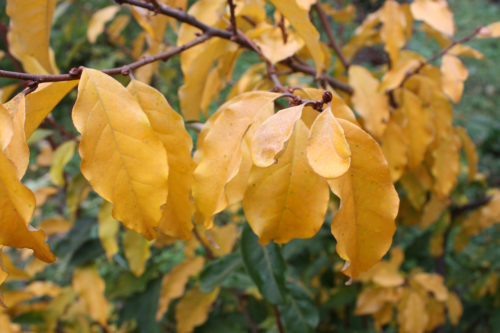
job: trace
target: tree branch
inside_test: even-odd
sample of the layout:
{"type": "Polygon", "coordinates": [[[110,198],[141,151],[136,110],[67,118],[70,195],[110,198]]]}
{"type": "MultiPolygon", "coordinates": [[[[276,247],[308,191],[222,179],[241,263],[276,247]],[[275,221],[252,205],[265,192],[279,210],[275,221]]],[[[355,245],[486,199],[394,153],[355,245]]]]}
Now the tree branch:
{"type": "Polygon", "coordinates": [[[237,29],[235,11],[236,5],[235,5],[233,0],[227,0],[230,11],[230,15],[231,29],[234,36],[235,36],[238,34],[237,29]]]}
{"type": "Polygon", "coordinates": [[[278,327],[278,331],[281,333],[285,333],[286,332],[281,321],[281,318],[279,310],[277,306],[275,305],[273,305],[273,309],[275,314],[276,322],[278,327]]]}
{"type": "Polygon", "coordinates": [[[325,30],[326,33],[330,43],[330,45],[334,50],[345,69],[348,69],[350,65],[349,61],[346,59],[340,47],[337,43],[335,39],[332,31],[329,24],[328,25],[328,20],[326,15],[319,3],[315,3],[314,6],[319,16],[322,25],[325,30]]]}
{"type": "Polygon", "coordinates": [[[472,32],[466,36],[458,40],[454,40],[451,44],[447,46],[437,53],[422,63],[417,67],[413,70],[407,73],[402,81],[399,86],[391,90],[392,91],[403,86],[406,81],[412,76],[419,73],[425,66],[431,63],[445,55],[454,47],[459,44],[467,42],[474,38],[484,28],[482,26],[477,28],[472,32]]]}
{"type": "MultiPolygon", "coordinates": [[[[329,85],[336,89],[338,89],[352,95],[354,91],[353,88],[346,83],[337,80],[326,74],[322,74],[317,78],[320,80],[326,81],[329,85]]],[[[308,65],[303,64],[296,62],[289,58],[283,62],[285,64],[293,70],[297,72],[304,73],[316,77],[316,70],[312,67],[308,65]]]]}
{"type": "MultiPolygon", "coordinates": [[[[213,36],[209,34],[204,34],[183,45],[172,48],[164,52],[151,56],[145,57],[139,60],[126,65],[114,68],[101,70],[108,75],[129,75],[130,71],[146,65],[160,60],[165,61],[171,57],[199,44],[211,38],[213,36]]],[[[83,67],[71,69],[68,74],[48,75],[41,75],[22,73],[3,70],[0,70],[0,77],[31,81],[38,83],[45,82],[54,82],[75,80],[80,78],[83,67]]]]}
{"type": "Polygon", "coordinates": [[[5,53],[9,59],[13,62],[15,69],[19,72],[23,72],[22,66],[20,64],[18,60],[14,57],[10,51],[9,44],[7,36],[8,30],[8,28],[4,23],[0,22],[0,35],[4,44],[5,48],[5,53]]]}

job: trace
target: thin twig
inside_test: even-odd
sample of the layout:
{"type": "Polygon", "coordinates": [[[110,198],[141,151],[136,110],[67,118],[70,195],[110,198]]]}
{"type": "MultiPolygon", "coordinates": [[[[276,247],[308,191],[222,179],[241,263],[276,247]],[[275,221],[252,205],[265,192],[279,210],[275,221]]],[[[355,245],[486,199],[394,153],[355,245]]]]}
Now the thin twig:
{"type": "Polygon", "coordinates": [[[22,66],[21,65],[18,60],[14,57],[10,51],[9,44],[7,36],[8,31],[8,27],[0,21],[0,35],[4,44],[5,48],[5,53],[9,59],[11,59],[15,68],[17,72],[23,72],[22,66]]]}
{"type": "MultiPolygon", "coordinates": [[[[330,76],[325,74],[321,74],[318,78],[319,80],[323,80],[327,82],[331,86],[336,89],[338,89],[352,95],[354,91],[352,87],[345,83],[335,79],[330,76]]],[[[312,67],[307,65],[301,64],[289,58],[285,62],[286,65],[296,72],[300,72],[316,77],[316,70],[312,67]]]]}
{"type": "Polygon", "coordinates": [[[326,33],[330,43],[329,42],[330,45],[334,50],[345,69],[348,69],[350,65],[349,61],[347,60],[338,44],[337,43],[335,39],[332,31],[328,22],[327,16],[321,7],[319,3],[315,3],[314,6],[317,12],[324,29],[326,33]]]}
{"type": "Polygon", "coordinates": [[[283,14],[281,14],[280,20],[278,24],[278,28],[279,27],[281,31],[284,44],[286,44],[288,40],[288,35],[286,31],[285,24],[285,18],[283,14]]]}
{"type": "Polygon", "coordinates": [[[278,307],[275,305],[273,305],[274,313],[275,313],[276,323],[278,327],[278,329],[280,333],[284,333],[286,332],[281,321],[280,313],[278,307]]]}
{"type": "Polygon", "coordinates": [[[235,5],[233,0],[227,0],[230,12],[230,16],[231,28],[232,31],[234,36],[238,35],[237,31],[236,18],[235,11],[236,5],[235,5]]]}
{"type": "Polygon", "coordinates": [[[492,199],[492,196],[486,196],[476,200],[460,206],[452,206],[451,209],[451,214],[452,218],[454,218],[458,216],[481,207],[488,204],[492,199]]]}
{"type": "MultiPolygon", "coordinates": [[[[211,38],[210,34],[204,34],[183,45],[173,48],[161,53],[143,58],[139,60],[126,65],[114,68],[101,70],[108,75],[129,75],[130,71],[151,63],[162,60],[164,61],[177,54],[178,54],[211,38]]],[[[0,77],[31,81],[39,83],[44,82],[50,82],[69,81],[79,79],[81,75],[83,67],[78,68],[73,68],[68,74],[48,75],[39,75],[0,70],[0,77]]]]}
{"type": "Polygon", "coordinates": [[[193,234],[194,234],[196,238],[200,243],[203,247],[205,251],[205,255],[207,259],[212,260],[216,258],[212,251],[203,240],[196,228],[193,229],[193,234]]]}
{"type": "Polygon", "coordinates": [[[450,44],[441,50],[425,61],[420,63],[414,70],[408,72],[403,79],[399,86],[393,89],[394,90],[403,86],[406,81],[412,76],[419,73],[425,66],[431,63],[445,55],[455,46],[469,41],[475,37],[476,35],[480,33],[483,28],[482,26],[477,28],[472,32],[466,36],[458,40],[455,40],[450,44]]]}
{"type": "Polygon", "coordinates": [[[244,295],[238,290],[234,288],[230,288],[229,290],[233,293],[236,298],[237,298],[238,304],[243,315],[249,326],[251,332],[253,333],[257,333],[258,331],[258,326],[252,319],[249,313],[245,304],[244,303],[244,295]]]}

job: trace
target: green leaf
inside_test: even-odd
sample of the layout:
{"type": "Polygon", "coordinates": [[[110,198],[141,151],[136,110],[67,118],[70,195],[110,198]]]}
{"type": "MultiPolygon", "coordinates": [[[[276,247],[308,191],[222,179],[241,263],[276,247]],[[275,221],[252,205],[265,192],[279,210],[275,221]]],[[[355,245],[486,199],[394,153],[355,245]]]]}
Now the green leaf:
{"type": "Polygon", "coordinates": [[[289,282],[286,287],[289,289],[289,295],[287,299],[287,303],[278,306],[283,324],[287,333],[291,333],[295,332],[299,333],[310,332],[314,332],[315,327],[319,324],[319,313],[311,297],[308,292],[297,284],[289,282]]]}
{"type": "Polygon", "coordinates": [[[258,238],[247,224],[242,232],[241,249],[241,254],[246,270],[254,282],[265,299],[274,304],[280,304],[284,303],[286,299],[285,276],[286,265],[278,245],[272,242],[265,247],[258,243],[258,238]]]}
{"type": "Polygon", "coordinates": [[[234,273],[238,269],[242,266],[242,262],[241,257],[239,253],[235,252],[219,258],[215,260],[210,262],[206,265],[202,271],[200,276],[201,280],[200,289],[202,292],[207,293],[211,292],[214,288],[220,285],[234,273]]]}

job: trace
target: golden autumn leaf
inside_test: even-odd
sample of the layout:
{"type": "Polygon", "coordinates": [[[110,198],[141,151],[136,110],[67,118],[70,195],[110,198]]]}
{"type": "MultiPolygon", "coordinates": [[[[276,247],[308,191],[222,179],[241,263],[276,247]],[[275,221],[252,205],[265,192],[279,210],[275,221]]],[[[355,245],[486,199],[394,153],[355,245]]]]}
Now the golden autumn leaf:
{"type": "Polygon", "coordinates": [[[252,159],[254,164],[259,167],[267,167],[273,164],[277,163],[276,155],[281,152],[290,138],[295,127],[295,124],[301,117],[304,104],[291,107],[279,111],[264,121],[256,130],[251,137],[250,142],[250,149],[252,153],[252,159]]]}
{"type": "Polygon", "coordinates": [[[137,276],[141,276],[145,272],[146,263],[149,258],[151,254],[150,249],[150,245],[147,239],[146,239],[140,234],[130,229],[126,229],[122,240],[125,257],[133,274],[137,276]]]}
{"type": "Polygon", "coordinates": [[[188,333],[193,332],[194,328],[204,323],[207,319],[212,304],[216,299],[219,293],[219,288],[215,288],[211,293],[204,293],[195,288],[187,292],[181,299],[177,305],[175,311],[175,317],[177,324],[177,332],[182,333],[188,333]]]}
{"type": "Polygon", "coordinates": [[[351,264],[343,271],[351,277],[355,277],[375,264],[389,249],[395,229],[395,219],[397,215],[399,204],[399,198],[393,186],[388,167],[380,147],[373,138],[360,128],[347,121],[339,119],[352,152],[350,169],[343,176],[328,181],[333,193],[341,199],[341,205],[332,222],[332,233],[337,241],[337,251],[340,256],[351,264]]]}
{"type": "Polygon", "coordinates": [[[58,186],[63,186],[65,183],[64,177],[63,170],[65,166],[72,158],[75,152],[76,142],[72,141],[67,141],[62,144],[54,151],[52,160],[52,164],[50,168],[49,173],[52,183],[58,186]]]}
{"type": "Polygon", "coordinates": [[[83,301],[85,305],[88,315],[94,320],[100,323],[102,326],[107,327],[107,321],[111,307],[104,295],[105,287],[105,281],[100,276],[96,267],[82,267],[75,269],[72,282],[73,287],[83,301]]]}
{"type": "Polygon", "coordinates": [[[436,299],[440,301],[446,301],[449,294],[447,289],[444,284],[444,280],[442,276],[437,274],[423,273],[418,273],[411,278],[418,283],[422,288],[428,291],[433,293],[436,299]]]}
{"type": "Polygon", "coordinates": [[[215,257],[220,257],[224,255],[229,254],[233,249],[239,237],[240,233],[240,229],[237,225],[230,223],[223,226],[215,226],[211,229],[207,230],[203,233],[201,233],[201,238],[205,246],[207,246],[215,257]]]}
{"type": "Polygon", "coordinates": [[[97,11],[92,15],[88,24],[87,31],[87,38],[90,43],[93,44],[96,42],[97,38],[104,30],[105,24],[112,19],[115,15],[120,9],[120,7],[116,5],[105,7],[97,11]]]}
{"type": "Polygon", "coordinates": [[[461,99],[464,87],[464,82],[468,76],[468,70],[463,64],[458,57],[451,55],[444,55],[442,61],[441,71],[443,75],[442,78],[442,84],[443,90],[454,103],[458,103],[461,99]]]}
{"type": "Polygon", "coordinates": [[[443,200],[439,198],[435,195],[432,195],[430,199],[426,204],[423,209],[421,220],[419,225],[421,229],[427,228],[437,221],[447,207],[450,203],[448,199],[443,200]]]}
{"type": "Polygon", "coordinates": [[[433,161],[431,169],[432,174],[435,180],[433,190],[439,198],[443,199],[447,197],[458,182],[457,178],[460,171],[460,150],[461,144],[460,140],[454,132],[442,133],[436,144],[437,145],[432,152],[433,161]]]}
{"type": "Polygon", "coordinates": [[[68,232],[73,226],[73,223],[60,216],[56,216],[49,218],[45,219],[41,222],[40,223],[38,227],[45,232],[48,237],[55,234],[64,233],[68,232]]]}
{"type": "Polygon", "coordinates": [[[478,35],[478,38],[496,38],[500,37],[500,20],[499,22],[495,22],[488,25],[482,29],[478,35]]]}
{"type": "Polygon", "coordinates": [[[475,178],[477,172],[478,164],[479,159],[475,144],[469,136],[465,128],[461,127],[457,127],[456,130],[461,140],[467,162],[468,168],[468,180],[471,181],[475,178]]]}
{"type": "Polygon", "coordinates": [[[26,137],[29,138],[42,122],[45,118],[61,100],[64,97],[78,84],[79,80],[75,80],[71,81],[57,82],[40,83],[36,90],[25,97],[26,101],[26,114],[25,129],[26,137]]]}
{"type": "Polygon", "coordinates": [[[16,173],[16,167],[11,163],[0,150],[0,221],[4,221],[0,225],[0,244],[20,248],[29,248],[33,250],[36,257],[47,262],[51,262],[56,260],[45,241],[45,236],[44,232],[35,230],[28,224],[33,214],[36,205],[33,193],[18,180],[16,173]],[[9,224],[4,222],[9,220],[9,224]]]}
{"type": "Polygon", "coordinates": [[[397,317],[400,328],[401,331],[407,333],[423,333],[426,327],[429,320],[429,316],[426,309],[425,303],[421,296],[415,291],[411,290],[407,290],[404,296],[402,301],[398,305],[398,317],[397,317]]]}
{"type": "Polygon", "coordinates": [[[163,276],[158,308],[156,315],[156,320],[159,321],[167,311],[171,301],[183,295],[187,283],[189,278],[199,273],[203,269],[204,260],[202,257],[196,256],[197,257],[190,258],[172,268],[170,272],[163,276]]]}
{"type": "Polygon", "coordinates": [[[56,73],[57,69],[54,60],[54,56],[49,45],[50,35],[52,24],[52,20],[57,0],[8,0],[6,10],[10,20],[8,39],[10,52],[21,61],[25,70],[30,73],[37,74],[43,74],[56,73]]]}
{"type": "Polygon", "coordinates": [[[192,189],[193,197],[197,208],[202,214],[206,226],[210,226],[212,216],[227,207],[227,200],[225,192],[225,185],[236,176],[240,167],[242,157],[241,146],[244,136],[252,124],[261,122],[273,113],[274,106],[273,102],[278,94],[267,92],[257,91],[240,95],[221,106],[205,125],[198,138],[197,151],[195,158],[198,164],[194,172],[194,181],[192,189]]]}
{"type": "Polygon", "coordinates": [[[446,0],[415,0],[410,6],[412,14],[416,20],[421,20],[428,24],[435,29],[449,36],[453,35],[455,31],[455,27],[453,15],[449,8],[446,0]]]}
{"type": "Polygon", "coordinates": [[[16,169],[16,173],[19,180],[22,178],[26,171],[29,163],[29,158],[30,152],[26,141],[25,128],[24,130],[26,115],[25,100],[24,95],[20,94],[5,104],[3,105],[8,114],[9,120],[3,119],[0,121],[6,126],[7,134],[2,135],[1,142],[3,152],[6,158],[12,162],[16,169]]]}
{"type": "Polygon", "coordinates": [[[327,108],[318,115],[314,121],[311,127],[306,150],[309,164],[314,171],[319,175],[325,178],[335,178],[344,174],[349,168],[351,160],[351,152],[342,127],[337,119],[332,112],[330,103],[327,108]]]}
{"type": "Polygon", "coordinates": [[[273,240],[278,243],[285,243],[295,238],[309,238],[315,235],[322,225],[326,211],[329,197],[327,184],[325,180],[314,172],[307,160],[306,153],[308,130],[304,123],[299,120],[285,150],[279,158],[277,163],[266,168],[254,167],[250,174],[249,184],[243,200],[243,209],[249,223],[253,230],[259,237],[259,243],[266,244],[273,240]]]}
{"type": "Polygon", "coordinates": [[[401,293],[398,289],[390,288],[384,288],[373,286],[371,286],[364,289],[360,294],[357,299],[355,313],[359,315],[368,314],[373,314],[381,310],[384,305],[388,303],[395,303],[399,301],[401,297],[401,293]]]}
{"type": "Polygon", "coordinates": [[[456,293],[450,292],[446,303],[451,324],[455,326],[457,325],[463,313],[463,307],[459,297],[455,294],[456,293]]]}
{"type": "Polygon", "coordinates": [[[434,137],[434,134],[432,126],[432,116],[429,110],[423,107],[422,102],[419,97],[410,91],[404,89],[401,94],[402,103],[401,107],[406,119],[407,118],[405,132],[409,145],[408,150],[409,154],[408,167],[411,169],[417,168],[422,162],[425,156],[427,150],[434,137]]]}
{"type": "Polygon", "coordinates": [[[404,46],[406,41],[405,34],[406,21],[405,14],[401,6],[394,0],[387,0],[380,11],[380,19],[383,24],[380,31],[380,35],[385,44],[385,49],[389,55],[392,63],[397,63],[399,56],[399,50],[404,46]]]}
{"type": "Polygon", "coordinates": [[[391,175],[391,179],[395,182],[400,179],[403,174],[408,163],[408,139],[405,133],[404,127],[405,123],[405,118],[401,110],[402,109],[395,109],[392,114],[383,135],[381,139],[382,143],[382,149],[389,165],[391,175]]]}
{"type": "Polygon", "coordinates": [[[127,88],[136,98],[149,120],[154,131],[160,139],[167,153],[169,170],[168,185],[168,195],[158,227],[164,234],[184,240],[190,239],[193,226],[191,220],[194,208],[190,196],[190,190],[193,179],[194,163],[191,156],[192,144],[192,139],[186,130],[181,116],[173,110],[163,95],[155,89],[134,79],[129,84],[127,88]]]}
{"type": "Polygon", "coordinates": [[[265,24],[265,30],[255,41],[256,45],[259,47],[266,58],[271,61],[271,63],[275,64],[287,58],[292,56],[302,48],[304,44],[304,40],[292,31],[287,31],[287,42],[285,43],[283,39],[283,35],[281,29],[278,27],[272,27],[271,25],[265,24]]]}
{"type": "Polygon", "coordinates": [[[324,56],[319,39],[319,33],[309,19],[308,11],[300,7],[295,1],[281,0],[271,0],[271,2],[285,17],[290,23],[298,34],[304,41],[314,61],[317,75],[321,72],[324,66],[324,56]]]}
{"type": "Polygon", "coordinates": [[[349,69],[349,84],[354,88],[354,94],[352,98],[355,110],[361,115],[365,128],[377,138],[381,138],[386,128],[389,117],[389,104],[387,95],[383,92],[379,92],[379,81],[373,77],[369,71],[360,66],[351,66],[349,69]]]}
{"type": "Polygon", "coordinates": [[[168,187],[167,177],[168,173],[167,155],[164,146],[153,130],[148,118],[134,97],[119,83],[107,75],[97,70],[85,69],[80,80],[78,97],[72,113],[74,125],[82,135],[79,150],[82,159],[81,170],[96,192],[113,205],[113,217],[122,222],[128,227],[150,239],[154,238],[156,234],[155,229],[161,216],[161,206],[166,202],[168,187]]]}

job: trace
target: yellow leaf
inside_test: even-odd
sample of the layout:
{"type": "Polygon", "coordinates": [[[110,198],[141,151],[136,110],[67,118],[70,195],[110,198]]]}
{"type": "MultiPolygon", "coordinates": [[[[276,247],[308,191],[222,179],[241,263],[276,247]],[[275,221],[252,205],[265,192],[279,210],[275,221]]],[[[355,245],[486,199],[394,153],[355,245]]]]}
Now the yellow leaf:
{"type": "Polygon", "coordinates": [[[171,301],[183,295],[185,288],[190,277],[196,275],[202,270],[204,263],[204,259],[198,256],[186,260],[172,268],[169,273],[163,276],[158,308],[156,315],[156,320],[159,322],[167,311],[171,301]]]}
{"type": "Polygon", "coordinates": [[[54,64],[52,51],[49,46],[50,35],[53,15],[57,0],[7,0],[7,14],[10,18],[10,23],[8,37],[10,52],[21,61],[25,70],[30,73],[37,74],[57,73],[57,69],[54,64]]]}
{"type": "Polygon", "coordinates": [[[411,59],[401,62],[401,61],[385,74],[379,87],[379,92],[385,92],[399,87],[402,82],[407,74],[415,69],[419,66],[420,62],[415,59],[411,59]]]}
{"type": "Polygon", "coordinates": [[[112,216],[112,206],[108,201],[103,201],[100,208],[98,215],[98,232],[99,238],[104,249],[105,250],[108,261],[111,261],[113,256],[117,253],[119,249],[117,239],[118,234],[120,226],[118,222],[112,216]]]}
{"type": "Polygon", "coordinates": [[[331,7],[328,3],[323,3],[325,4],[321,4],[321,6],[325,12],[338,22],[343,23],[349,23],[355,18],[356,14],[356,7],[352,4],[347,5],[346,7],[339,10],[336,10],[331,7]]]}
{"type": "Polygon", "coordinates": [[[419,225],[421,229],[427,228],[436,222],[450,203],[447,198],[442,200],[435,195],[432,195],[430,200],[428,201],[423,209],[421,220],[419,225]]]}
{"type": "Polygon", "coordinates": [[[284,42],[282,30],[278,27],[273,27],[265,23],[267,30],[258,37],[255,42],[259,47],[266,58],[271,61],[271,63],[275,64],[287,58],[292,56],[303,47],[304,41],[293,32],[291,31],[287,31],[287,43],[284,42]]]}
{"type": "Polygon", "coordinates": [[[45,234],[41,231],[34,230],[28,224],[33,214],[35,207],[35,198],[32,192],[19,181],[16,175],[16,169],[0,150],[0,208],[0,222],[0,244],[20,248],[29,248],[33,250],[36,257],[47,262],[51,262],[56,260],[45,241],[45,234]]]}
{"type": "Polygon", "coordinates": [[[88,24],[87,31],[87,38],[90,43],[93,44],[96,42],[97,38],[104,30],[105,24],[112,19],[115,15],[120,9],[120,7],[116,5],[112,5],[101,9],[97,11],[92,15],[88,24]]]}
{"type": "Polygon", "coordinates": [[[360,128],[345,120],[339,120],[352,152],[351,165],[347,173],[337,179],[329,180],[330,189],[341,199],[341,205],[332,222],[332,233],[337,241],[337,254],[350,263],[344,272],[351,277],[355,277],[375,264],[389,249],[395,229],[395,219],[397,215],[399,204],[399,199],[391,180],[387,163],[380,147],[374,139],[360,128]]]}
{"type": "Polygon", "coordinates": [[[66,204],[68,208],[69,214],[69,220],[73,222],[75,221],[79,205],[86,199],[91,190],[91,188],[89,184],[82,174],[79,173],[74,177],[68,185],[66,196],[66,204]]]}
{"type": "Polygon", "coordinates": [[[242,143],[241,148],[242,158],[239,170],[237,174],[226,184],[225,189],[227,204],[229,206],[242,201],[247,187],[249,178],[253,163],[249,146],[248,142],[249,140],[247,135],[242,143]]]}
{"type": "Polygon", "coordinates": [[[96,267],[87,267],[81,268],[81,267],[74,270],[72,285],[74,289],[83,301],[85,305],[88,315],[93,319],[105,327],[107,327],[107,321],[109,313],[111,307],[104,295],[105,289],[105,281],[100,276],[96,267]]]}
{"type": "Polygon", "coordinates": [[[389,165],[392,181],[395,182],[401,178],[408,162],[408,140],[404,130],[404,125],[405,121],[404,116],[401,111],[401,108],[393,111],[389,121],[382,137],[382,149],[389,165]]]}
{"type": "Polygon", "coordinates": [[[312,124],[307,145],[307,156],[309,164],[317,174],[325,178],[335,178],[344,174],[349,168],[351,160],[351,152],[343,130],[337,119],[333,114],[330,103],[327,108],[320,113],[312,124]]]}
{"type": "Polygon", "coordinates": [[[406,19],[404,11],[396,1],[392,0],[387,0],[381,10],[380,15],[380,19],[383,24],[380,33],[381,37],[385,44],[385,49],[389,55],[392,63],[395,64],[398,62],[399,54],[399,50],[404,46],[406,41],[405,34],[406,19]]]}
{"type": "Polygon", "coordinates": [[[30,154],[28,146],[26,142],[26,138],[24,126],[25,126],[26,112],[25,105],[26,105],[24,96],[21,94],[4,104],[5,108],[8,112],[11,119],[12,125],[9,124],[8,129],[8,133],[12,128],[12,135],[7,145],[2,145],[3,151],[5,155],[16,167],[18,180],[22,178],[26,171],[29,163],[29,154],[30,154]]]}
{"type": "Polygon", "coordinates": [[[421,20],[428,24],[435,29],[449,36],[453,35],[455,31],[455,27],[453,15],[449,8],[446,0],[416,0],[411,5],[411,12],[416,20],[421,20]]]}
{"type": "Polygon", "coordinates": [[[444,55],[442,61],[441,72],[443,73],[442,80],[442,86],[443,90],[450,98],[454,103],[458,103],[461,99],[464,87],[464,82],[468,76],[468,70],[462,63],[458,57],[451,55],[444,55]]]}
{"type": "Polygon", "coordinates": [[[387,94],[379,92],[379,81],[373,77],[369,71],[360,66],[351,66],[349,69],[349,84],[354,88],[354,94],[352,98],[352,101],[357,112],[362,116],[365,128],[377,138],[381,138],[386,128],[389,117],[389,106],[387,94]]]}
{"type": "Polygon", "coordinates": [[[284,109],[276,113],[264,121],[256,130],[250,140],[250,149],[252,153],[252,159],[255,165],[259,167],[267,167],[273,164],[277,163],[276,155],[281,152],[291,136],[295,126],[295,123],[300,119],[304,105],[304,104],[284,109]]]}
{"type": "Polygon", "coordinates": [[[216,299],[219,293],[219,288],[214,289],[211,293],[203,293],[196,288],[186,293],[181,299],[177,305],[176,308],[175,318],[177,323],[177,333],[188,333],[193,332],[194,328],[204,323],[207,319],[213,303],[216,299]]]}
{"type": "Polygon", "coordinates": [[[150,249],[150,245],[147,239],[146,239],[141,235],[130,229],[126,229],[123,238],[123,245],[125,257],[133,274],[137,276],[141,276],[144,273],[147,260],[148,260],[151,254],[150,249]]]}
{"type": "Polygon", "coordinates": [[[55,234],[64,233],[68,232],[72,227],[74,225],[69,221],[60,216],[56,216],[54,217],[45,219],[40,223],[39,228],[45,232],[48,237],[55,234]]]}
{"type": "Polygon", "coordinates": [[[323,223],[329,198],[328,191],[328,186],[325,180],[314,172],[307,161],[306,152],[308,129],[301,120],[296,123],[294,132],[285,150],[279,158],[277,163],[267,168],[254,167],[251,172],[248,187],[243,200],[243,208],[248,221],[253,230],[259,237],[259,243],[266,244],[272,240],[278,243],[285,243],[295,238],[309,238],[315,235],[323,223]]]}
{"type": "Polygon", "coordinates": [[[210,70],[213,66],[215,61],[229,51],[232,45],[232,42],[222,39],[213,39],[204,43],[204,49],[199,53],[193,56],[189,66],[186,66],[186,70],[183,70],[184,76],[184,85],[180,88],[178,92],[181,105],[182,114],[186,120],[196,120],[200,119],[201,102],[207,80],[210,70]]]}
{"type": "Polygon", "coordinates": [[[122,222],[128,227],[150,239],[156,236],[155,229],[161,216],[161,206],[166,202],[168,186],[167,178],[168,172],[167,156],[164,146],[155,133],[147,117],[134,97],[121,84],[102,72],[90,69],[84,69],[80,81],[78,95],[72,114],[75,126],[82,135],[79,151],[82,158],[81,169],[82,173],[89,181],[95,191],[105,199],[113,204],[113,217],[122,222]]]}
{"type": "Polygon", "coordinates": [[[0,103],[5,103],[11,96],[19,87],[19,85],[18,83],[14,83],[14,84],[7,85],[0,88],[0,103]]]}
{"type": "MultiPolygon", "coordinates": [[[[4,282],[8,273],[8,281],[30,280],[34,277],[24,270],[17,267],[6,253],[1,253],[0,258],[0,285],[4,282]]],[[[2,247],[0,244],[0,251],[2,251],[2,247]]]]}
{"type": "Polygon", "coordinates": [[[443,199],[447,197],[455,186],[457,182],[457,178],[460,171],[460,140],[453,131],[446,133],[442,133],[438,139],[437,146],[432,152],[433,161],[431,169],[432,174],[435,180],[433,189],[439,198],[443,199]]]}
{"type": "Polygon", "coordinates": [[[384,288],[373,286],[364,289],[359,295],[357,299],[356,305],[355,314],[361,315],[366,314],[373,314],[380,310],[386,303],[394,303],[398,302],[401,297],[401,293],[397,289],[391,288],[384,288]]]}
{"type": "Polygon", "coordinates": [[[407,333],[424,333],[426,327],[429,320],[429,316],[426,310],[425,302],[420,295],[416,292],[412,290],[407,290],[403,299],[398,306],[398,322],[400,326],[400,331],[407,333]]]}
{"type": "Polygon", "coordinates": [[[459,136],[462,142],[462,145],[464,149],[467,162],[468,166],[468,180],[471,181],[475,178],[477,172],[478,160],[478,156],[475,145],[471,138],[469,137],[467,132],[465,128],[461,127],[457,127],[456,129],[459,136]]]}
{"type": "Polygon", "coordinates": [[[40,144],[40,153],[37,155],[36,160],[37,165],[41,167],[46,166],[50,166],[52,163],[53,154],[53,150],[49,143],[43,140],[40,144]]]}
{"type": "Polygon", "coordinates": [[[215,226],[211,229],[200,234],[205,245],[209,247],[212,253],[216,257],[220,257],[229,253],[233,250],[240,233],[240,229],[236,224],[229,223],[221,227],[219,226],[215,226]]]}
{"type": "Polygon", "coordinates": [[[50,197],[54,195],[58,192],[58,189],[53,187],[42,187],[37,189],[34,193],[36,201],[36,206],[39,207],[43,205],[47,200],[50,197]]]}
{"type": "Polygon", "coordinates": [[[297,33],[304,41],[314,61],[317,75],[319,76],[324,66],[324,56],[319,39],[320,35],[319,33],[309,19],[308,11],[300,7],[295,1],[283,0],[271,0],[271,3],[283,14],[293,27],[297,33]]]}
{"type": "Polygon", "coordinates": [[[441,326],[446,323],[445,309],[444,304],[432,298],[428,298],[426,304],[426,308],[429,318],[426,327],[426,331],[430,332],[441,326]]]}
{"type": "Polygon", "coordinates": [[[299,6],[303,9],[307,11],[309,11],[311,6],[317,2],[317,0],[295,0],[299,6]]]}
{"type": "Polygon", "coordinates": [[[460,299],[455,293],[451,292],[448,298],[446,303],[448,311],[448,315],[450,319],[451,324],[455,326],[457,325],[463,312],[463,308],[460,299]]]}
{"type": "Polygon", "coordinates": [[[41,83],[36,90],[25,97],[26,101],[26,118],[25,127],[26,137],[29,138],[42,122],[45,118],[60,101],[65,96],[78,84],[79,80],[74,80],[72,81],[41,83]]]}
{"type": "Polygon", "coordinates": [[[422,162],[429,145],[432,141],[434,136],[432,125],[432,116],[427,108],[423,107],[422,102],[417,95],[405,89],[401,94],[401,108],[407,120],[406,124],[405,133],[407,136],[409,144],[409,156],[408,165],[410,169],[417,168],[422,162]]]}
{"type": "Polygon", "coordinates": [[[186,130],[181,116],[175,112],[161,93],[154,88],[133,79],[127,88],[137,99],[141,107],[146,114],[154,131],[162,142],[167,152],[169,172],[168,183],[168,195],[158,227],[160,231],[170,236],[186,240],[191,238],[192,224],[191,219],[194,209],[190,196],[190,192],[193,179],[193,173],[195,165],[191,157],[192,143],[191,137],[186,130]]]}
{"type": "Polygon", "coordinates": [[[436,299],[443,302],[447,300],[448,296],[448,291],[444,284],[444,280],[442,276],[437,274],[423,273],[417,273],[413,278],[414,281],[418,282],[421,287],[428,291],[433,293],[436,299]]]}
{"type": "Polygon", "coordinates": [[[63,171],[64,167],[72,158],[75,152],[76,142],[72,141],[67,141],[61,145],[54,151],[52,164],[49,173],[52,183],[58,186],[63,186],[65,183],[63,171]]]}
{"type": "Polygon", "coordinates": [[[195,158],[199,163],[194,172],[194,181],[192,189],[194,200],[198,210],[202,213],[204,222],[207,227],[211,225],[211,217],[224,209],[227,205],[227,199],[225,193],[225,185],[236,176],[240,167],[242,158],[241,145],[244,136],[248,129],[253,123],[258,122],[272,115],[274,107],[273,101],[278,94],[267,92],[257,91],[240,95],[225,103],[209,120],[198,138],[197,151],[195,158]]]}
{"type": "Polygon", "coordinates": [[[496,38],[500,37],[500,21],[498,22],[492,23],[482,29],[480,33],[478,34],[478,38],[496,38]]]}

